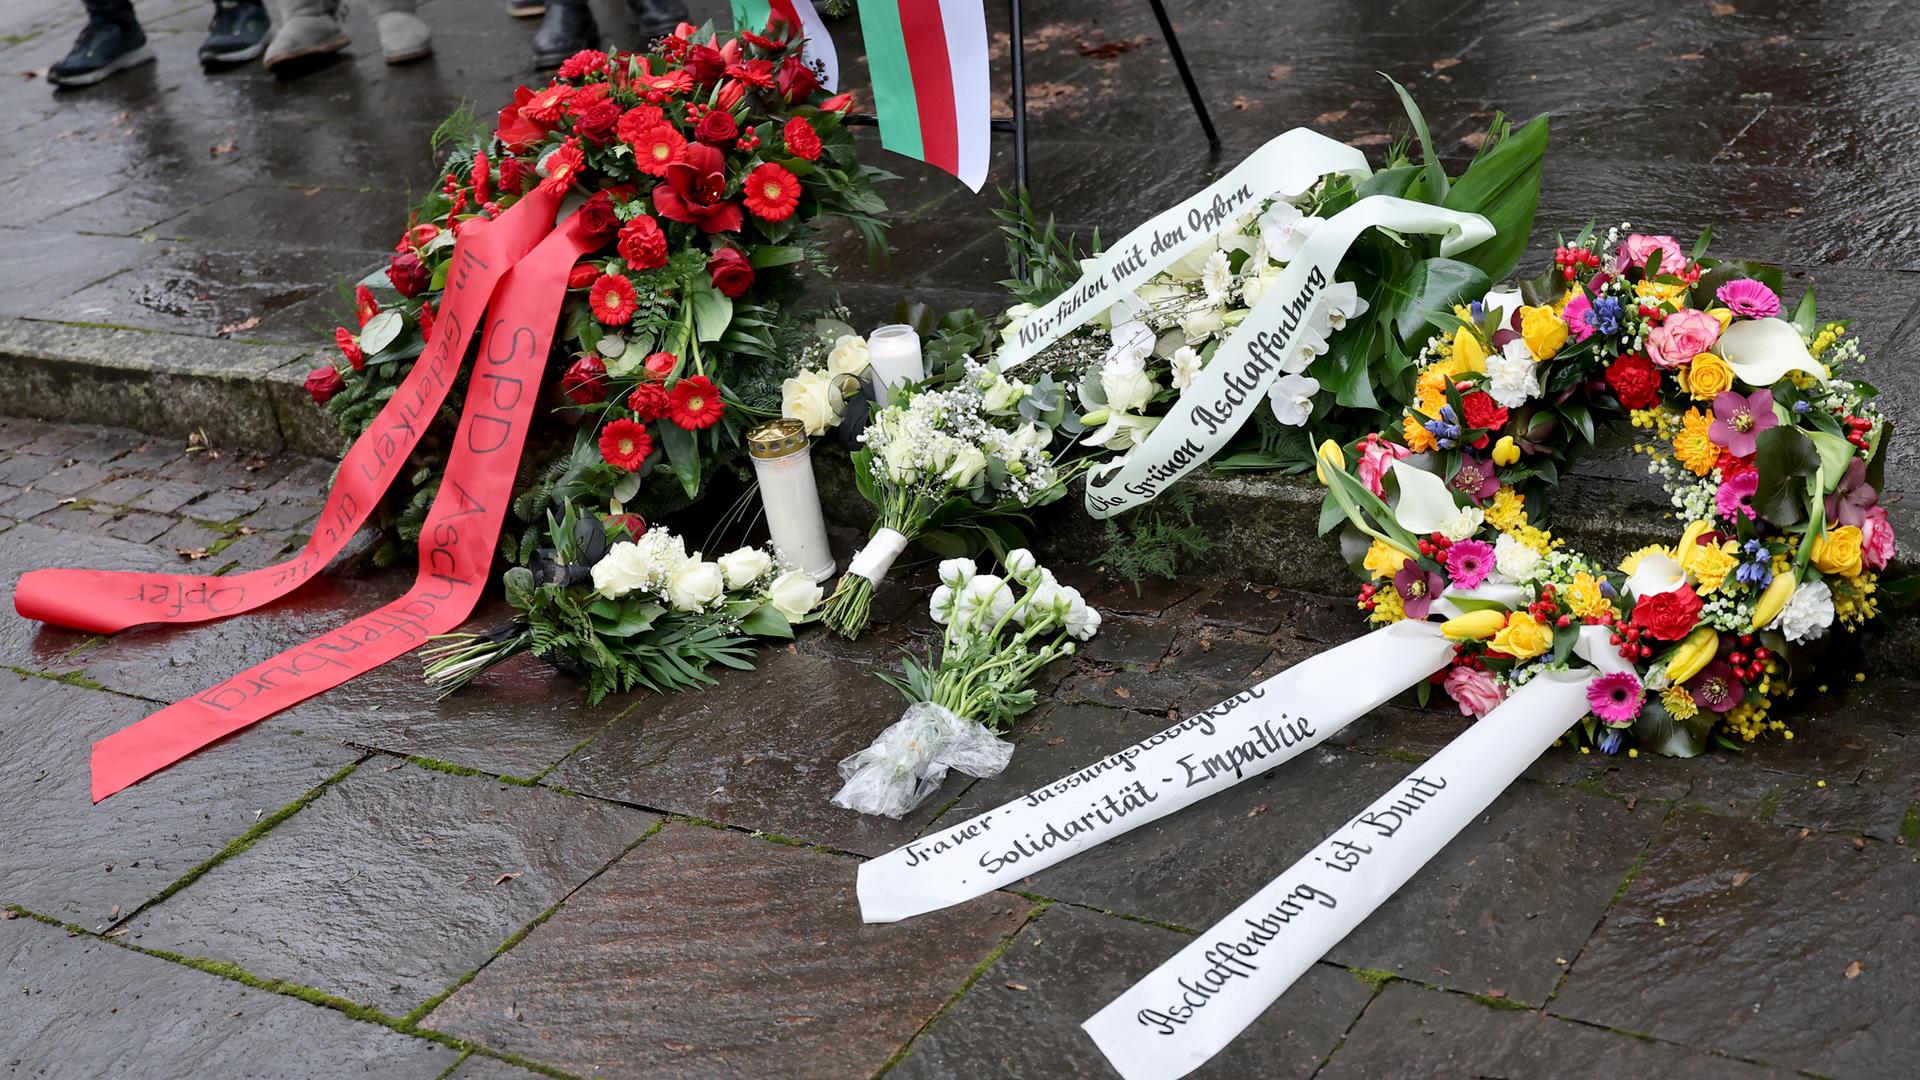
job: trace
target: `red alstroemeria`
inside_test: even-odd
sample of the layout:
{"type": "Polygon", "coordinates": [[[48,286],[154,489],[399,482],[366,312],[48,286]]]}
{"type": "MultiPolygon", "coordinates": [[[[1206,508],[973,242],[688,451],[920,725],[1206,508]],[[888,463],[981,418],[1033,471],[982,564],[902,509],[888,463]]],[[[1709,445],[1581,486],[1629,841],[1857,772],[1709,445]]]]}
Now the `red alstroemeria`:
{"type": "Polygon", "coordinates": [[[725,170],[725,155],[715,148],[697,143],[685,147],[685,159],[669,166],[664,182],[654,188],[652,194],[656,211],[669,220],[695,225],[707,233],[738,231],[744,223],[740,206],[727,198],[727,178],[725,170]]]}
{"type": "Polygon", "coordinates": [[[668,258],[668,246],[667,239],[657,220],[650,215],[641,214],[629,221],[621,230],[617,246],[618,252],[631,268],[638,270],[655,269],[666,265],[668,258]]]}
{"type": "Polygon", "coordinates": [[[519,107],[519,114],[528,120],[550,127],[562,118],[569,100],[575,92],[575,87],[560,83],[555,83],[535,93],[519,107]]]}
{"type": "Polygon", "coordinates": [[[822,151],[822,143],[816,131],[804,117],[796,116],[789,119],[783,129],[782,136],[787,150],[795,156],[810,161],[817,160],[822,151]]]}
{"type": "Polygon", "coordinates": [[[756,167],[747,177],[744,187],[745,202],[747,209],[763,220],[778,222],[789,217],[797,205],[800,193],[800,183],[794,175],[782,166],[768,162],[756,167]]]}
{"type": "Polygon", "coordinates": [[[717,386],[706,376],[696,375],[679,380],[669,393],[669,419],[679,427],[689,430],[702,430],[719,422],[724,411],[724,406],[717,386]]]}
{"type": "Polygon", "coordinates": [[[576,140],[569,137],[562,145],[547,156],[545,163],[547,174],[539,186],[542,191],[556,195],[566,193],[579,178],[585,166],[585,157],[576,140]]]}
{"type": "Polygon", "coordinates": [[[637,295],[634,286],[625,276],[613,274],[602,274],[589,291],[589,305],[596,319],[606,325],[625,325],[631,321],[637,306],[637,295]]]}
{"type": "Polygon", "coordinates": [[[621,470],[630,472],[638,469],[652,451],[653,443],[643,423],[627,419],[617,419],[606,424],[598,444],[603,457],[608,463],[621,470]]]}
{"type": "Polygon", "coordinates": [[[356,337],[344,327],[337,327],[335,333],[336,346],[354,370],[359,371],[365,368],[365,355],[356,337]]]}
{"type": "Polygon", "coordinates": [[[635,167],[644,174],[664,178],[672,166],[685,160],[688,142],[676,129],[664,123],[658,123],[629,141],[633,148],[635,167]]]}
{"type": "Polygon", "coordinates": [[[324,405],[333,397],[346,387],[344,381],[337,369],[330,364],[310,371],[305,381],[305,388],[317,405],[324,405]]]}
{"type": "Polygon", "coordinates": [[[606,397],[608,377],[604,363],[598,355],[584,354],[575,359],[561,375],[561,391],[570,401],[580,405],[591,405],[603,401],[606,397]]]}
{"type": "Polygon", "coordinates": [[[655,420],[665,418],[670,412],[670,399],[668,393],[658,382],[645,382],[636,387],[629,395],[627,402],[629,408],[643,420],[655,420]]]}
{"type": "Polygon", "coordinates": [[[636,143],[642,135],[652,128],[666,123],[666,118],[663,110],[657,106],[643,104],[627,110],[622,115],[616,127],[616,136],[620,141],[630,144],[636,143]]]}
{"type": "Polygon", "coordinates": [[[366,285],[359,285],[354,289],[355,308],[359,326],[364,327],[381,309],[371,290],[366,285]]]}
{"type": "Polygon", "coordinates": [[[521,110],[534,98],[534,92],[529,88],[522,86],[515,89],[513,100],[499,111],[496,127],[496,137],[512,151],[520,151],[544,138],[550,129],[549,125],[527,118],[521,110]]]}

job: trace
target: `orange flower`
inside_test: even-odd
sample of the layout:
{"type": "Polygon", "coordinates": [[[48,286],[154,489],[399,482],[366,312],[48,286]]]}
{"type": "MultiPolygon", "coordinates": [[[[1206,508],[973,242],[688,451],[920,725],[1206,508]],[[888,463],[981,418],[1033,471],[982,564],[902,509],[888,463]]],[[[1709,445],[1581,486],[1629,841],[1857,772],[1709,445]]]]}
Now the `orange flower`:
{"type": "Polygon", "coordinates": [[[1415,452],[1431,452],[1438,448],[1437,441],[1431,432],[1425,428],[1419,418],[1413,415],[1406,415],[1403,419],[1403,437],[1408,447],[1415,452]]]}
{"type": "Polygon", "coordinates": [[[1682,419],[1682,430],[1673,438],[1672,445],[1677,460],[1697,476],[1705,476],[1714,468],[1719,456],[1719,448],[1712,442],[1709,433],[1713,418],[1696,408],[1690,408],[1682,419]]]}

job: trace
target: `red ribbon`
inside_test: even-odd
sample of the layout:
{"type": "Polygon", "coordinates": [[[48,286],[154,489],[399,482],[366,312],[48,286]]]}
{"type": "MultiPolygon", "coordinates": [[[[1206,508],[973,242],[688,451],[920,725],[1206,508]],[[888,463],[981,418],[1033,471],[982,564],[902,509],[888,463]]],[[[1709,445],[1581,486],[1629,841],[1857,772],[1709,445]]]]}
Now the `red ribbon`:
{"type": "MultiPolygon", "coordinates": [[[[498,240],[462,258],[466,237],[455,246],[449,308],[464,304],[465,324],[436,334],[435,372],[415,388],[420,404],[382,427],[419,374],[418,369],[350,451],[319,528],[300,559],[256,574],[283,574],[266,582],[283,595],[326,563],[304,567],[312,551],[337,548],[366,517],[443,399],[494,281],[485,330],[445,474],[420,536],[417,581],[404,597],[97,741],[92,746],[92,799],[97,802],[235,731],[374,668],[457,626],[471,614],[487,582],[572,265],[600,243],[574,217],[515,262],[512,247],[549,226],[554,199],[529,196],[475,237],[498,240]],[[371,470],[353,471],[356,453],[371,470]],[[503,227],[524,206],[512,229],[503,227]],[[344,529],[337,543],[329,532],[344,529]]],[[[268,600],[246,591],[225,603],[215,597],[226,579],[170,575],[98,574],[69,570],[36,572],[23,578],[15,600],[21,614],[93,629],[115,629],[147,621],[191,621],[246,610],[268,600]],[[29,591],[27,577],[60,575],[63,588],[85,587],[106,610],[76,620],[37,583],[29,591]],[[173,592],[156,619],[146,592],[155,582],[173,592]]]]}

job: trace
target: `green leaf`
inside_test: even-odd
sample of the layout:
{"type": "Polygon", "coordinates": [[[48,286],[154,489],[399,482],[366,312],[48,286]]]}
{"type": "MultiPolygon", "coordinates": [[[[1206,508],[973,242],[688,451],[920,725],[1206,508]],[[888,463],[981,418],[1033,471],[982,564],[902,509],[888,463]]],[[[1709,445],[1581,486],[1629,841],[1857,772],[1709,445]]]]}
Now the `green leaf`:
{"type": "Polygon", "coordinates": [[[1481,155],[1448,191],[1441,204],[1448,209],[1484,215],[1494,227],[1496,235],[1462,255],[1463,259],[1482,269],[1492,281],[1509,277],[1525,250],[1539,201],[1542,159],[1548,144],[1548,120],[1543,114],[1481,155]]]}
{"type": "Polygon", "coordinates": [[[788,265],[802,261],[804,257],[804,251],[801,247],[788,245],[767,245],[755,248],[749,258],[750,264],[756,269],[764,269],[788,265]]]}
{"type": "Polygon", "coordinates": [[[1806,435],[1812,442],[1819,454],[1822,468],[1829,493],[1838,487],[1843,478],[1843,474],[1855,455],[1855,448],[1842,437],[1822,431],[1806,431],[1806,435]]]}
{"type": "Polygon", "coordinates": [[[1401,100],[1421,149],[1424,162],[1424,173],[1429,201],[1445,200],[1449,194],[1449,183],[1444,168],[1433,144],[1429,127],[1421,111],[1408,91],[1397,81],[1383,74],[1401,100]]]}
{"type": "Polygon", "coordinates": [[[725,334],[733,316],[733,301],[718,290],[709,286],[691,290],[690,300],[692,304],[696,336],[700,342],[717,342],[725,334]]]}
{"type": "Polygon", "coordinates": [[[1817,325],[1815,293],[1811,284],[1794,309],[1790,321],[1804,337],[1812,337],[1817,325]]]}
{"type": "Polygon", "coordinates": [[[1355,198],[1364,198],[1373,195],[1384,195],[1403,198],[1411,198],[1410,191],[1425,170],[1423,166],[1405,165],[1384,169],[1372,174],[1360,183],[1355,190],[1355,198]]]}
{"type": "Polygon", "coordinates": [[[759,637],[789,639],[794,636],[791,624],[786,616],[770,604],[762,604],[740,621],[740,627],[742,632],[759,637]]]}
{"type": "Polygon", "coordinates": [[[1583,403],[1568,401],[1558,406],[1557,410],[1563,419],[1583,436],[1587,443],[1592,444],[1597,436],[1589,407],[1583,403]]]}
{"type": "Polygon", "coordinates": [[[681,481],[684,491],[688,498],[697,498],[700,488],[701,463],[695,433],[669,421],[654,425],[669,465],[681,481]]]}
{"type": "Polygon", "coordinates": [[[637,472],[629,472],[622,475],[614,485],[610,493],[614,500],[624,504],[632,502],[637,495],[641,485],[641,475],[637,472]]]}
{"type": "Polygon", "coordinates": [[[1556,628],[1553,637],[1552,663],[1557,665],[1565,663],[1579,637],[1580,627],[1578,623],[1570,626],[1556,628]]]}
{"type": "Polygon", "coordinates": [[[1485,293],[1492,280],[1486,272],[1470,262],[1435,256],[1416,263],[1406,278],[1396,284],[1388,286],[1394,318],[1394,328],[1402,340],[1413,340],[1426,334],[1428,325],[1443,331],[1451,325],[1453,305],[1463,300],[1477,299],[1485,293]]]}
{"type": "Polygon", "coordinates": [[[359,336],[360,347],[367,356],[371,357],[385,350],[395,342],[406,326],[404,317],[399,311],[390,309],[379,312],[362,327],[359,336]]]}
{"type": "Polygon", "coordinates": [[[1755,510],[1774,525],[1784,528],[1806,520],[1805,505],[1796,480],[1814,475],[1821,465],[1821,456],[1812,441],[1794,427],[1776,427],[1759,433],[1755,461],[1758,474],[1758,488],[1752,500],[1755,510]]]}
{"type": "Polygon", "coordinates": [[[1713,235],[1713,227],[1709,224],[1702,232],[1696,241],[1688,257],[1693,261],[1697,262],[1705,255],[1713,235]]]}

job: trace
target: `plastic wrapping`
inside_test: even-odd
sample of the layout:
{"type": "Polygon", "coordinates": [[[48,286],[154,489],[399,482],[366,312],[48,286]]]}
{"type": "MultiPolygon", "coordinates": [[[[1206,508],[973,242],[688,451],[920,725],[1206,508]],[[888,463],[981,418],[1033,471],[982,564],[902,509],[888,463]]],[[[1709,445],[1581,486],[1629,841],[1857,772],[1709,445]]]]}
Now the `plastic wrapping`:
{"type": "Polygon", "coordinates": [[[991,777],[1003,770],[1012,756],[1014,745],[998,737],[977,721],[964,719],[940,705],[920,701],[909,706],[899,721],[885,729],[867,748],[840,761],[839,770],[845,784],[832,800],[835,805],[865,813],[900,818],[930,797],[940,786],[951,768],[981,779],[991,777]]]}

